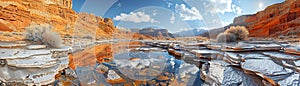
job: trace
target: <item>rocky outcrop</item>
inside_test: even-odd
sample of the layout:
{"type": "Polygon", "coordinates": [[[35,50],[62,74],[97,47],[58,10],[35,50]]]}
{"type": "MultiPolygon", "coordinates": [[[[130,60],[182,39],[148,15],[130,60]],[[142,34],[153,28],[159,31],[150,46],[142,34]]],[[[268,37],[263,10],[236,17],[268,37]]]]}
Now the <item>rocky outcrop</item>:
{"type": "Polygon", "coordinates": [[[140,30],[139,29],[139,33],[144,35],[153,36],[151,37],[165,38],[165,37],[170,38],[174,38],[173,34],[169,33],[167,29],[160,29],[148,28],[144,28],[140,30]]]}
{"type": "Polygon", "coordinates": [[[114,25],[112,19],[108,18],[104,18],[97,16],[93,15],[95,14],[81,13],[77,13],[78,17],[76,21],[76,23],[74,27],[74,35],[77,36],[82,37],[88,35],[94,38],[99,39],[107,39],[111,38],[115,30],[116,30],[114,25]]]}
{"type": "Polygon", "coordinates": [[[63,70],[68,67],[69,62],[68,58],[68,54],[71,50],[70,49],[72,48],[68,47],[64,47],[59,49],[51,49],[44,47],[40,47],[43,45],[29,45],[29,43],[23,42],[0,42],[0,46],[2,47],[0,50],[1,53],[0,58],[0,70],[1,68],[0,76],[0,80],[1,84],[5,86],[6,85],[10,86],[11,85],[30,85],[28,86],[37,85],[47,85],[52,84],[55,80],[55,75],[59,73],[59,71],[63,70]],[[7,46],[12,46],[10,47],[7,46]]]}
{"type": "Polygon", "coordinates": [[[268,37],[268,36],[272,37],[282,35],[286,35],[290,36],[293,35],[300,36],[300,28],[299,30],[300,24],[300,1],[298,0],[286,0],[284,2],[272,5],[268,7],[264,10],[252,15],[246,15],[235,18],[233,24],[231,25],[241,25],[245,26],[249,29],[250,35],[250,36],[259,37],[268,37]]]}

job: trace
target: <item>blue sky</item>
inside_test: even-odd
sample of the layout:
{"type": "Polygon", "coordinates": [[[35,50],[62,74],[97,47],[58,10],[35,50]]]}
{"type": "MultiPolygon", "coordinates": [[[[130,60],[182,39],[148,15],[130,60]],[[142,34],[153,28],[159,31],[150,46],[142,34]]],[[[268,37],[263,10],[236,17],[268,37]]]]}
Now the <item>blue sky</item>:
{"type": "Polygon", "coordinates": [[[285,0],[73,0],[73,9],[77,12],[83,12],[92,13],[99,16],[111,18],[114,20],[116,26],[120,27],[129,28],[135,28],[158,27],[167,29],[171,32],[178,32],[183,30],[196,29],[212,29],[221,27],[232,23],[233,19],[238,16],[248,14],[253,14],[264,9],[266,7],[272,4],[283,2],[285,0]]]}

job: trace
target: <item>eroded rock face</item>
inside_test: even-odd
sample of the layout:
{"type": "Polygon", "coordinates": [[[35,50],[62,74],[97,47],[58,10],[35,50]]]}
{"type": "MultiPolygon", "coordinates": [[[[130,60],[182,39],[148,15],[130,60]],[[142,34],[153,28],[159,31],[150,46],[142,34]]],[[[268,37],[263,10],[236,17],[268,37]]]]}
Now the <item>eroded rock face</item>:
{"type": "Polygon", "coordinates": [[[112,36],[112,34],[115,30],[115,27],[111,18],[103,18],[92,14],[82,13],[76,13],[72,8],[72,0],[21,0],[23,1],[17,0],[1,0],[0,5],[0,31],[12,31],[23,32],[25,27],[29,26],[33,24],[42,24],[46,23],[51,25],[55,27],[56,28],[52,31],[59,32],[62,37],[67,36],[73,36],[74,33],[76,37],[77,36],[84,36],[88,34],[93,33],[92,36],[102,36],[107,38],[112,36]],[[75,33],[77,32],[82,32],[80,33],[75,33]],[[94,32],[96,29],[96,33],[94,32]]]}
{"type": "Polygon", "coordinates": [[[47,23],[52,25],[56,27],[55,31],[56,31],[63,35],[68,33],[72,33],[72,30],[67,30],[66,26],[69,24],[70,26],[74,25],[75,21],[77,17],[76,12],[71,9],[72,5],[72,0],[45,0],[47,1],[41,0],[37,0],[33,1],[31,0],[21,0],[23,1],[15,0],[2,0],[0,3],[0,20],[2,20],[1,25],[6,26],[10,25],[13,27],[10,27],[10,31],[24,31],[24,28],[30,25],[31,24],[38,24],[47,23]],[[67,31],[61,31],[63,30],[67,31]]]}
{"type": "MultiPolygon", "coordinates": [[[[1,62],[0,71],[1,69],[0,76],[0,81],[8,85],[12,85],[18,83],[21,85],[45,85],[52,84],[55,80],[55,75],[59,73],[59,71],[63,70],[68,67],[69,62],[67,53],[71,51],[69,47],[64,47],[60,49],[35,48],[34,50],[27,49],[26,47],[34,47],[34,45],[29,45],[27,46],[19,46],[11,48],[0,48],[0,64],[1,62]]],[[[9,45],[13,46],[17,45],[17,43],[12,43],[9,45]]],[[[6,46],[8,45],[3,45],[6,46]]]]}
{"type": "Polygon", "coordinates": [[[249,30],[250,34],[250,36],[256,36],[260,37],[264,36],[270,36],[289,35],[300,35],[299,33],[300,31],[298,28],[300,27],[300,21],[299,23],[300,15],[300,1],[298,0],[286,0],[284,2],[272,5],[268,7],[264,10],[252,15],[246,15],[235,18],[234,21],[233,25],[240,25],[247,26],[249,30]]]}
{"type": "Polygon", "coordinates": [[[114,25],[113,26],[113,21],[109,18],[104,18],[97,16],[96,16],[92,14],[83,13],[79,13],[77,14],[78,16],[74,29],[75,31],[74,35],[77,36],[81,37],[89,35],[90,37],[99,39],[99,37],[110,38],[113,34],[116,29],[114,25]]]}

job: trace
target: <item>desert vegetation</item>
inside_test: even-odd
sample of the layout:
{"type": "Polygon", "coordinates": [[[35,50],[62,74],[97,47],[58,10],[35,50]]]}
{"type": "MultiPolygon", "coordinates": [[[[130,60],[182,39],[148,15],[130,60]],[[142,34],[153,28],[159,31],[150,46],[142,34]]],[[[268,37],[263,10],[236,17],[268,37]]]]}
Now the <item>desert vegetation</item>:
{"type": "Polygon", "coordinates": [[[228,33],[220,33],[217,37],[217,42],[235,42],[237,38],[235,35],[228,33]]]}
{"type": "Polygon", "coordinates": [[[248,38],[249,33],[247,29],[243,26],[232,26],[223,33],[218,34],[216,41],[219,42],[235,42],[245,40],[248,38]]]}
{"type": "Polygon", "coordinates": [[[47,45],[51,47],[57,48],[61,47],[62,43],[62,40],[59,34],[55,32],[52,31],[52,26],[48,24],[41,24],[39,25],[31,25],[25,28],[26,32],[25,30],[25,39],[29,41],[32,41],[37,44],[42,44],[47,45]]]}

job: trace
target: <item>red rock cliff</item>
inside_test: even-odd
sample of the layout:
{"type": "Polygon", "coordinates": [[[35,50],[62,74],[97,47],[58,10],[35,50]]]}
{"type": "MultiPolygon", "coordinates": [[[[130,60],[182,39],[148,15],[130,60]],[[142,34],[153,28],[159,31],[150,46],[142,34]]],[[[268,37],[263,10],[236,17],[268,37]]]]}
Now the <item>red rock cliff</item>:
{"type": "MultiPolygon", "coordinates": [[[[97,36],[101,36],[104,38],[111,36],[115,29],[112,19],[106,18],[101,18],[101,17],[90,14],[84,13],[79,13],[77,14],[72,8],[72,0],[0,0],[0,31],[13,31],[20,32],[24,31],[24,28],[32,24],[38,24],[47,23],[52,25],[55,27],[54,31],[59,33],[63,36],[68,35],[74,35],[74,30],[78,30],[83,32],[87,32],[94,33],[96,29],[97,35],[97,36]]],[[[84,36],[85,34],[86,33],[82,33],[78,34],[75,35],[77,35],[84,36]]]]}
{"type": "Polygon", "coordinates": [[[296,35],[300,36],[300,0],[286,0],[284,2],[272,5],[268,7],[264,10],[252,15],[246,15],[235,18],[234,21],[233,25],[243,25],[249,28],[250,36],[261,37],[275,36],[284,35],[296,35]]]}

